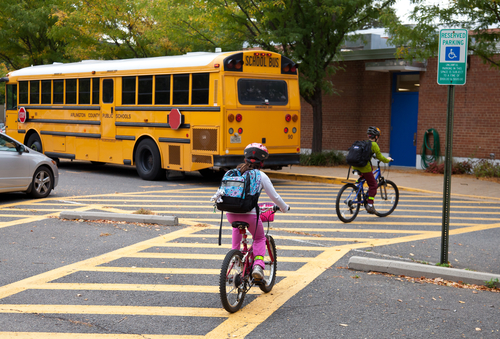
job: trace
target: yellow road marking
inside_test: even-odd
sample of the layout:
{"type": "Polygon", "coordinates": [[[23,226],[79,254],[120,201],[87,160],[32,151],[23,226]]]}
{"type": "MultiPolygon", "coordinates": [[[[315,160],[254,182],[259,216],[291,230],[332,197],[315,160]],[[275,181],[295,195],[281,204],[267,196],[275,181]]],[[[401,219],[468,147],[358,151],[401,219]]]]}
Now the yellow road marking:
{"type": "MultiPolygon", "coordinates": [[[[81,271],[94,272],[104,272],[127,273],[138,273],[169,274],[174,274],[197,275],[220,275],[220,268],[216,269],[212,269],[180,268],[161,268],[139,267],[129,267],[101,266],[99,267],[94,267],[82,268],[81,271]]],[[[294,271],[277,270],[278,276],[290,276],[294,274],[294,271]]]]}
{"type": "Polygon", "coordinates": [[[178,316],[222,318],[228,316],[227,312],[218,308],[179,307],[137,306],[119,306],[97,305],[40,305],[8,304],[0,304],[0,313],[39,313],[62,314],[83,314],[126,315],[131,314],[136,315],[159,316],[178,316]]]}
{"type": "MultiPolygon", "coordinates": [[[[217,255],[219,254],[206,254],[176,253],[158,253],[142,252],[138,253],[127,256],[133,258],[140,258],[173,259],[182,259],[205,260],[214,260],[221,261],[225,258],[225,254],[217,255]]],[[[309,258],[299,257],[285,257],[279,256],[279,262],[307,262],[309,258]]]]}
{"type": "Polygon", "coordinates": [[[0,332],[0,337],[3,339],[12,339],[10,338],[19,339],[118,339],[116,338],[123,339],[196,339],[205,338],[205,336],[195,335],[163,335],[141,334],[108,334],[76,333],[39,332],[0,332]]]}

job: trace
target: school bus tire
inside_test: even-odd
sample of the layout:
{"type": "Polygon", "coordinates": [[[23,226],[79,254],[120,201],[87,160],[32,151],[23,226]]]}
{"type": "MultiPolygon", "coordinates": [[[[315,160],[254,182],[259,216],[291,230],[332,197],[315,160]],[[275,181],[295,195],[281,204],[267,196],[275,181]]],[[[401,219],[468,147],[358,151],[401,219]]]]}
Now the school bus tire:
{"type": "Polygon", "coordinates": [[[145,180],[151,180],[149,181],[159,180],[165,177],[165,170],[161,166],[161,157],[158,148],[153,140],[149,139],[143,139],[139,144],[135,152],[136,169],[140,177],[145,180]]]}
{"type": "Polygon", "coordinates": [[[37,133],[33,133],[28,139],[27,144],[26,146],[38,152],[43,153],[42,143],[41,142],[40,138],[37,133]]]}

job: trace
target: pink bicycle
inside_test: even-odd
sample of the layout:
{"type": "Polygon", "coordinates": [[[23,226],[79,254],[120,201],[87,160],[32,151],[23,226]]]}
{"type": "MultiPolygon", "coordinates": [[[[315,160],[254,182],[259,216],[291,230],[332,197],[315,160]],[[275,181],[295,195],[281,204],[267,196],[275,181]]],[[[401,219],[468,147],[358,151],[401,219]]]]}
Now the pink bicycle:
{"type": "Polygon", "coordinates": [[[223,307],[230,313],[234,313],[240,309],[246,294],[252,286],[258,285],[261,290],[266,293],[271,292],[276,280],[277,262],[277,258],[275,242],[272,236],[268,234],[269,230],[269,223],[274,220],[274,214],[279,208],[275,204],[259,203],[260,211],[260,219],[264,222],[268,222],[268,226],[266,234],[266,252],[264,258],[265,267],[264,272],[265,278],[260,281],[255,281],[252,275],[252,270],[254,259],[252,245],[248,249],[247,232],[248,223],[237,221],[232,223],[232,228],[238,228],[242,236],[242,250],[232,250],[227,253],[222,265],[220,276],[220,295],[223,307]]]}

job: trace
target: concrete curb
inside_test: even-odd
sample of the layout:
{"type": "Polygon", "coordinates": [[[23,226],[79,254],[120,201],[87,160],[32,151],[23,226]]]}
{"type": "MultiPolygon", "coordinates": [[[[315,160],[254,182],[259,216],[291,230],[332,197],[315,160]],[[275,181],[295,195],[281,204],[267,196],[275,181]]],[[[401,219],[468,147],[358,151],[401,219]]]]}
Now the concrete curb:
{"type": "Polygon", "coordinates": [[[349,259],[348,268],[361,271],[370,271],[386,273],[397,275],[403,275],[411,277],[440,278],[456,282],[461,281],[464,283],[479,285],[485,285],[486,281],[498,280],[495,284],[496,287],[500,287],[500,274],[477,272],[459,269],[422,264],[390,260],[354,256],[349,259]]]}
{"type": "MultiPolygon", "coordinates": [[[[290,180],[301,181],[318,182],[332,184],[338,184],[342,185],[346,183],[353,183],[356,181],[353,179],[348,180],[343,178],[317,175],[305,174],[286,173],[282,173],[275,171],[266,170],[264,171],[268,176],[269,178],[274,179],[290,180]]],[[[443,194],[443,192],[432,191],[415,188],[400,186],[396,184],[399,190],[403,190],[411,192],[423,193],[438,194],[443,194]]],[[[478,199],[491,199],[500,200],[500,198],[492,197],[479,196],[451,193],[452,196],[466,197],[478,199]]]]}
{"type": "Polygon", "coordinates": [[[65,219],[73,219],[96,220],[103,220],[122,221],[134,223],[141,223],[156,224],[170,226],[178,226],[178,218],[175,216],[147,215],[139,214],[125,214],[104,212],[74,211],[62,211],[59,217],[65,219]]]}

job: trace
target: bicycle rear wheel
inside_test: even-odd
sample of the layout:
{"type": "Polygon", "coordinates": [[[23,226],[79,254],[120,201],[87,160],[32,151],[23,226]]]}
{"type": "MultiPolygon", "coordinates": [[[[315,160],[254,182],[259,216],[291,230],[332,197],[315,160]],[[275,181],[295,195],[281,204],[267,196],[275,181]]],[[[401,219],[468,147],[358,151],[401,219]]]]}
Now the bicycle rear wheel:
{"type": "Polygon", "coordinates": [[[353,221],[356,217],[358,213],[360,208],[360,204],[355,202],[359,199],[357,199],[357,188],[354,184],[348,183],[341,188],[337,196],[336,201],[336,212],[338,217],[342,222],[347,223],[353,221]]]}
{"type": "Polygon", "coordinates": [[[277,253],[275,243],[273,237],[269,235],[266,236],[269,242],[269,246],[266,246],[266,253],[264,259],[265,264],[264,275],[264,281],[259,286],[262,291],[266,293],[270,292],[274,285],[276,280],[277,262],[277,253]],[[269,253],[272,253],[273,260],[272,262],[269,253]]]}
{"type": "Polygon", "coordinates": [[[399,191],[395,183],[389,180],[385,180],[385,182],[379,185],[378,190],[379,195],[376,199],[375,210],[376,208],[376,215],[380,217],[384,217],[390,215],[394,211],[397,206],[399,199],[399,191]]]}
{"type": "Polygon", "coordinates": [[[244,300],[245,292],[240,288],[241,282],[242,284],[243,269],[242,253],[238,250],[230,250],[227,254],[223,262],[220,274],[220,283],[219,288],[221,301],[223,306],[228,312],[233,313],[239,310],[244,300]]]}

